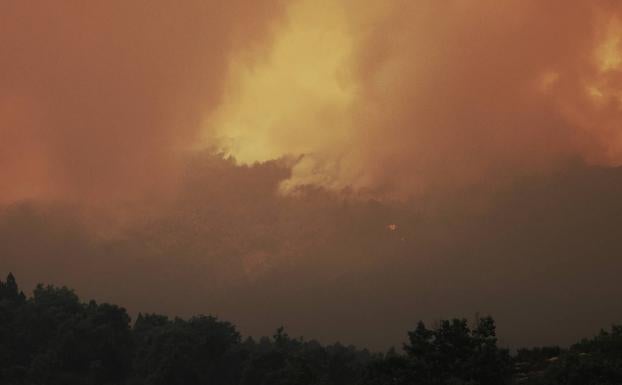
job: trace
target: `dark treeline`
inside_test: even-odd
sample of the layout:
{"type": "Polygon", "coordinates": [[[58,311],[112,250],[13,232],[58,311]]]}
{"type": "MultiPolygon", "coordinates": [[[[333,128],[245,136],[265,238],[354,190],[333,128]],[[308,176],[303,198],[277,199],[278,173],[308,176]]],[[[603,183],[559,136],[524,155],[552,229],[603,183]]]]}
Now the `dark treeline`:
{"type": "Polygon", "coordinates": [[[441,385],[565,384],[570,385],[622,384],[622,327],[616,327],[593,338],[584,340],[568,349],[556,347],[521,349],[514,355],[497,346],[494,320],[490,317],[479,318],[471,325],[463,319],[441,321],[432,329],[420,322],[408,335],[408,340],[401,351],[391,350],[383,354],[336,344],[324,346],[315,341],[292,338],[280,327],[273,336],[259,339],[243,338],[231,323],[209,316],[197,316],[186,320],[153,314],[140,314],[133,324],[125,309],[114,305],[80,301],[77,295],[69,288],[38,285],[30,298],[20,291],[14,277],[10,273],[5,282],[0,281],[0,384],[28,384],[71,385],[75,384],[182,385],[204,384],[241,385],[343,385],[386,385],[390,384],[441,385]]]}

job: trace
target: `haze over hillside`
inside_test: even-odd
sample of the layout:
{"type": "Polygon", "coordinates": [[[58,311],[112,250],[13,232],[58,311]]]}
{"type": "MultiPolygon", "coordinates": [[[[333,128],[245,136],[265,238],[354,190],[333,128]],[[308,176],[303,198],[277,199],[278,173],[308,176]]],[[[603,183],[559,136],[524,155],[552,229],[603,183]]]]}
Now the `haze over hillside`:
{"type": "Polygon", "coordinates": [[[245,335],[269,335],[278,325],[287,325],[292,334],[382,349],[403,342],[404,334],[416,321],[494,313],[503,345],[568,344],[622,318],[622,309],[614,303],[622,293],[617,272],[621,271],[622,187],[622,2],[610,0],[406,1],[296,0],[145,2],[111,1],[85,4],[72,1],[37,3],[10,0],[0,3],[0,189],[0,274],[15,272],[28,292],[39,282],[66,284],[88,297],[126,305],[130,313],[155,312],[178,316],[212,312],[235,323],[245,335]]]}

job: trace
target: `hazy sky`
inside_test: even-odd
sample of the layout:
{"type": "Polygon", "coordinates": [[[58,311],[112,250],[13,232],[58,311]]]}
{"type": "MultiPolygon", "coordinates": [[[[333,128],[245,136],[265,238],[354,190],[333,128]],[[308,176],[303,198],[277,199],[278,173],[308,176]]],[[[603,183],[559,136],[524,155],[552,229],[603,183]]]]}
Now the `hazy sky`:
{"type": "Polygon", "coordinates": [[[622,320],[622,310],[614,302],[622,293],[617,274],[622,268],[622,129],[622,4],[616,0],[416,0],[412,1],[328,0],[131,1],[31,3],[11,0],[0,2],[0,273],[12,270],[28,289],[39,281],[71,285],[84,296],[121,303],[132,312],[149,311],[183,315],[211,312],[236,323],[245,334],[268,334],[283,323],[292,334],[381,348],[400,342],[417,320],[490,313],[497,318],[503,343],[515,345],[566,343],[622,320]]]}

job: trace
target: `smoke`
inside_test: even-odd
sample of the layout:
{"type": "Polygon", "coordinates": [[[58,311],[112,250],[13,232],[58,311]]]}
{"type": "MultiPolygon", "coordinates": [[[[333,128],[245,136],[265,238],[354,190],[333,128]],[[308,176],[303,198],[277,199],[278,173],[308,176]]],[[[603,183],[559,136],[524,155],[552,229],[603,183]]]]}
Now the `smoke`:
{"type": "Polygon", "coordinates": [[[444,202],[440,210],[428,211],[399,202],[346,200],[317,188],[304,194],[277,196],[273,191],[289,174],[287,167],[278,161],[247,167],[211,155],[195,159],[178,202],[167,209],[160,208],[159,217],[128,229],[116,237],[99,237],[82,224],[82,214],[73,207],[24,203],[0,209],[0,275],[13,271],[26,292],[39,282],[75,287],[83,298],[114,302],[127,307],[131,313],[152,312],[185,316],[207,312],[234,322],[245,335],[270,335],[278,325],[285,325],[291,333],[328,342],[354,343],[376,349],[398,346],[421,318],[427,321],[456,316],[472,317],[475,312],[494,314],[500,326],[501,343],[516,347],[534,344],[568,344],[597,331],[604,325],[622,320],[622,309],[603,299],[620,297],[619,272],[622,268],[620,233],[622,225],[622,168],[579,167],[553,176],[531,177],[495,194],[493,207],[485,211],[471,209],[479,194],[478,190],[444,202]]]}
{"type": "Polygon", "coordinates": [[[271,30],[283,8],[279,0],[190,1],[179,3],[164,1],[108,1],[95,4],[72,1],[37,4],[18,1],[3,1],[0,7],[0,112],[0,202],[30,199],[97,203],[142,200],[170,195],[178,185],[184,153],[198,141],[201,120],[219,103],[230,54],[238,50],[252,51],[260,58],[263,44],[269,44],[271,30]]]}
{"type": "Polygon", "coordinates": [[[622,316],[602,298],[619,297],[620,245],[622,170],[609,167],[622,162],[622,4],[613,0],[479,0],[415,0],[411,1],[331,0],[129,1],[32,3],[8,0],[0,2],[0,274],[13,270],[28,289],[40,281],[73,286],[86,296],[116,302],[134,310],[186,315],[211,311],[234,321],[251,334],[268,334],[279,324],[290,326],[294,333],[379,347],[399,342],[417,320],[487,312],[497,315],[509,344],[566,343],[622,316]],[[484,184],[500,185],[490,194],[484,184]]]}
{"type": "Polygon", "coordinates": [[[305,155],[294,168],[294,176],[280,187],[287,191],[308,183],[339,190],[345,188],[405,196],[492,181],[523,174],[546,173],[576,157],[595,164],[618,165],[622,159],[622,143],[618,129],[622,117],[620,85],[622,71],[621,6],[613,1],[478,1],[396,1],[379,3],[342,0],[337,2],[300,0],[288,8],[287,19],[275,41],[274,47],[265,62],[245,67],[243,56],[233,61],[224,104],[207,124],[208,135],[242,162],[262,161],[289,154],[305,155]]]}
{"type": "Polygon", "coordinates": [[[0,53],[5,59],[0,65],[0,177],[3,181],[0,202],[28,199],[103,202],[147,201],[173,197],[179,187],[188,153],[200,148],[218,149],[247,164],[294,155],[293,176],[280,186],[286,192],[310,184],[336,190],[350,189],[403,197],[553,170],[574,157],[594,164],[619,165],[622,147],[618,124],[621,118],[622,44],[621,6],[616,1],[482,1],[478,2],[421,0],[406,2],[280,0],[236,1],[225,3],[192,1],[179,5],[157,2],[34,5],[13,1],[2,3],[0,53]]]}

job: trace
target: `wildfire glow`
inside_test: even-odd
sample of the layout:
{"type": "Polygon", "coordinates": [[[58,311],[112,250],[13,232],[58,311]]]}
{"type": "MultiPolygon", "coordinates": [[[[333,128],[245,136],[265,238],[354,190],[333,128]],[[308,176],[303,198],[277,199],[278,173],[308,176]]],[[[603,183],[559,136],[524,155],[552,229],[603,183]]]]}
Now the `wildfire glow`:
{"type": "Polygon", "coordinates": [[[622,64],[622,22],[617,19],[613,19],[609,25],[605,39],[597,50],[597,54],[601,71],[606,71],[619,70],[622,64]]]}
{"type": "Polygon", "coordinates": [[[285,147],[292,154],[312,153],[322,142],[345,140],[347,135],[348,121],[346,112],[354,97],[353,88],[349,85],[347,61],[352,51],[352,42],[347,30],[344,10],[336,1],[300,1],[290,6],[285,24],[279,33],[267,58],[251,63],[243,56],[236,56],[231,63],[229,80],[223,103],[208,123],[209,140],[215,139],[224,149],[242,163],[268,160],[282,155],[285,147]]]}

